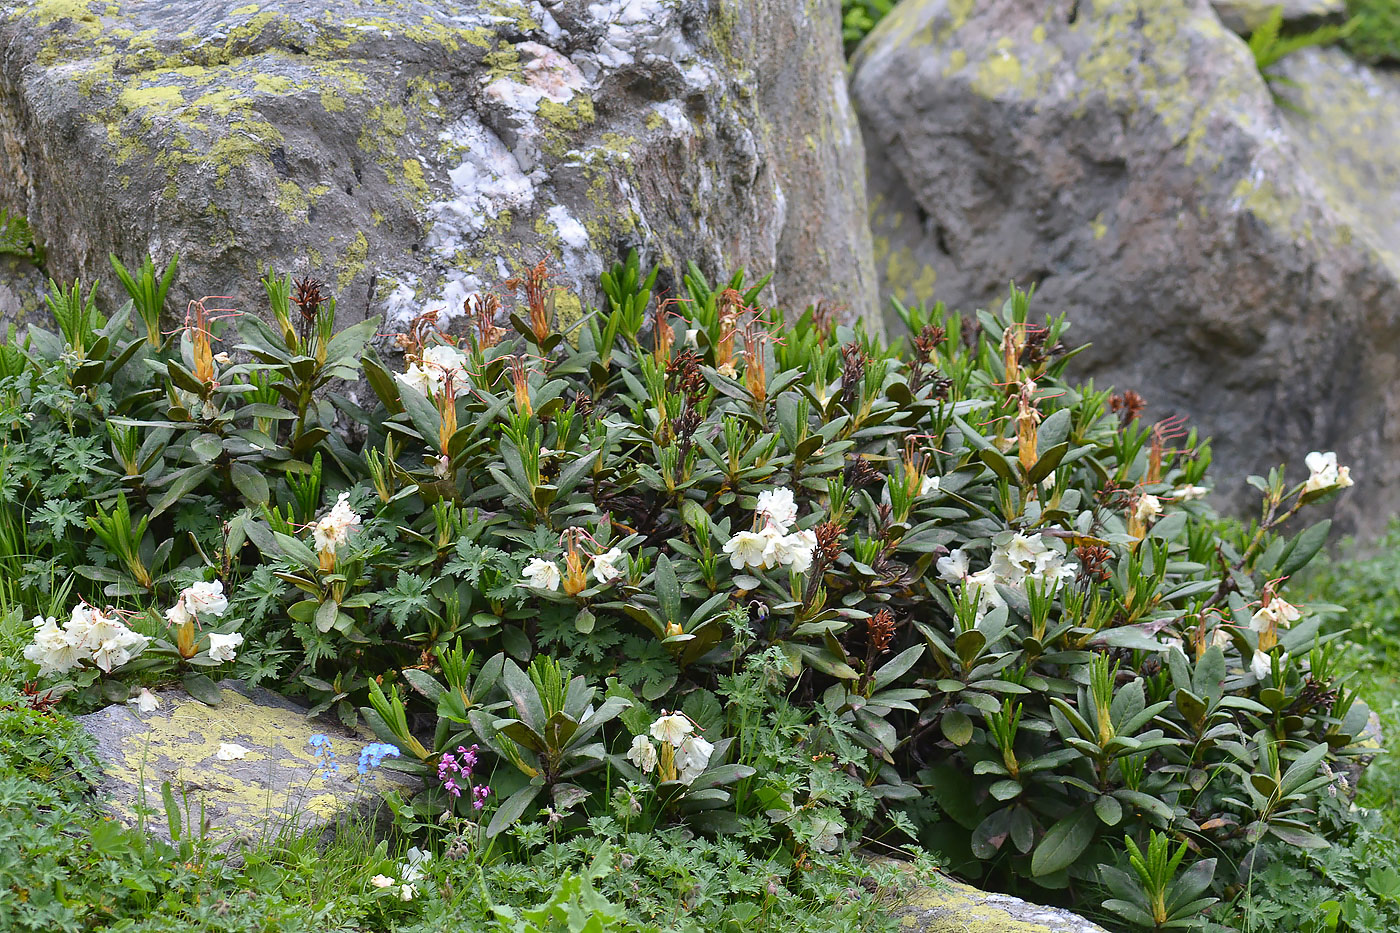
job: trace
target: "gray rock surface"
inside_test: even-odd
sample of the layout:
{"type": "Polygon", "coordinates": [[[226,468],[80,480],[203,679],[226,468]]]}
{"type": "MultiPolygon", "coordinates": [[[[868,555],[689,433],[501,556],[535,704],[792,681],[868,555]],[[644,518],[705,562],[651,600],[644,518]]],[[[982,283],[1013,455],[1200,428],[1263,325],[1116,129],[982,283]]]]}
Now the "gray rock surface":
{"type": "Polygon", "coordinates": [[[357,772],[359,751],[373,740],[349,733],[325,719],[308,719],[303,708],[266,689],[246,687],[235,681],[223,681],[219,706],[207,706],[180,690],[160,692],[161,708],[143,713],[130,704],[117,704],[78,718],[95,740],[105,777],[97,792],[108,800],[111,813],[129,826],[143,821],[148,831],[169,838],[170,832],[162,800],[162,785],[169,782],[186,828],[204,821],[208,838],[223,846],[274,839],[285,830],[312,831],[352,815],[371,813],[386,789],[414,789],[418,783],[404,774],[375,768],[362,782],[357,772]],[[338,768],[327,778],[320,773],[320,764],[308,740],[319,732],[331,738],[338,768]],[[243,757],[220,758],[220,749],[227,744],[243,748],[243,757]]]}
{"type": "Polygon", "coordinates": [[[1041,4],[1014,0],[906,0],[869,36],[856,55],[853,91],[866,136],[877,266],[887,287],[909,301],[937,299],[963,309],[998,301],[1009,280],[1036,287],[1038,312],[1071,315],[1073,342],[1094,342],[1074,371],[1145,395],[1150,419],[1181,413],[1213,438],[1224,505],[1258,501],[1239,479],[1286,461],[1300,480],[1307,451],[1336,449],[1358,482],[1337,506],[1346,527],[1372,533],[1400,506],[1400,381],[1395,380],[1400,335],[1400,76],[1355,64],[1339,49],[1305,50],[1274,68],[1304,87],[1280,90],[1301,112],[1276,105],[1242,40],[1225,28],[1205,0],[1105,0],[1041,4]]]}
{"type": "Polygon", "coordinates": [[[149,251],[161,263],[178,250],[182,265],[171,304],[204,295],[232,295],[236,307],[262,307],[260,274],[267,264],[328,280],[346,321],[384,310],[395,325],[433,306],[458,315],[465,295],[490,287],[544,258],[575,295],[557,304],[564,317],[597,299],[597,273],[635,244],[673,269],[692,259],[712,278],[743,265],[753,277],[776,271],[770,299],[797,306],[826,297],[858,313],[874,312],[875,292],[863,187],[861,138],[847,97],[836,0],[222,0],[0,0],[0,206],[25,212],[46,247],[52,274],[114,283],[108,252],[131,264],[149,251]]]}
{"type": "Polygon", "coordinates": [[[42,319],[41,311],[45,306],[44,300],[46,280],[32,262],[17,256],[0,254],[0,321],[19,324],[31,319],[42,319]]]}
{"type": "Polygon", "coordinates": [[[1243,34],[1248,34],[1264,23],[1276,8],[1282,8],[1282,19],[1287,24],[1331,18],[1344,20],[1347,12],[1346,0],[1212,0],[1212,5],[1224,24],[1230,29],[1243,34]]]}

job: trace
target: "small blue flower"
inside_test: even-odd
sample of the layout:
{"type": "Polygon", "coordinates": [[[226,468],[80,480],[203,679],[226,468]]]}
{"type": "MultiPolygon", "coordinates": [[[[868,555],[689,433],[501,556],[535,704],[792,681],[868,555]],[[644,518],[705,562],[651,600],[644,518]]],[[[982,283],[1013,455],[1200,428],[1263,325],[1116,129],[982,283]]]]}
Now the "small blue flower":
{"type": "Polygon", "coordinates": [[[361,750],[359,758],[358,773],[362,776],[366,776],[369,770],[380,767],[385,757],[400,757],[400,750],[394,745],[387,743],[372,743],[361,750]]]}
{"type": "Polygon", "coordinates": [[[318,733],[309,737],[308,742],[314,751],[318,766],[320,776],[328,780],[339,770],[339,766],[335,759],[332,741],[327,735],[318,733]]]}

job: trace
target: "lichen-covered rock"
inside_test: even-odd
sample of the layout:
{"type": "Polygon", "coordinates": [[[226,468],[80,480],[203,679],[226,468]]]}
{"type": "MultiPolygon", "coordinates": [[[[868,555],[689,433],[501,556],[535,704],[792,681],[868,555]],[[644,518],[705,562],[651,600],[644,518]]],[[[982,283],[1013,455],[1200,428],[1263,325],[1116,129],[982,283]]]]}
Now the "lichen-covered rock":
{"type": "Polygon", "coordinates": [[[37,312],[44,307],[45,279],[33,263],[19,256],[0,254],[0,321],[17,324],[21,324],[31,319],[38,320],[37,312]]]}
{"type": "Polygon", "coordinates": [[[170,837],[162,796],[163,783],[169,782],[185,826],[204,820],[208,838],[223,846],[274,838],[283,830],[313,831],[349,816],[369,813],[387,789],[412,789],[417,782],[400,773],[377,768],[362,779],[358,772],[358,754],[372,740],[352,734],[323,719],[308,719],[303,708],[270,691],[224,681],[219,706],[207,706],[179,690],[159,692],[160,708],[140,713],[133,704],[117,704],[78,718],[86,731],[94,737],[104,776],[97,793],[107,798],[113,815],[130,826],[143,820],[149,832],[170,837]],[[329,736],[338,766],[327,779],[309,739],[317,733],[329,736]]]}
{"type": "MultiPolygon", "coordinates": [[[[1037,286],[1037,311],[1071,314],[1074,342],[1093,341],[1077,371],[1144,394],[1151,420],[1179,412],[1212,436],[1221,475],[1237,477],[1288,461],[1299,478],[1307,451],[1337,449],[1359,486],[1340,501],[1339,513],[1355,531],[1375,531],[1400,504],[1400,382],[1394,378],[1400,345],[1400,76],[1354,64],[1339,49],[1304,50],[1274,68],[1303,88],[1279,88],[1302,112],[1276,105],[1243,41],[1224,27],[1206,0],[1105,0],[1046,3],[1003,0],[906,0],[869,36],[857,54],[852,90],[866,133],[877,266],[890,290],[908,300],[938,299],[963,309],[998,301],[1008,281],[1037,286]]],[[[1227,486],[1238,504],[1251,492],[1234,479],[1227,486]]]]}
{"type": "Polygon", "coordinates": [[[1345,18],[1347,11],[1345,0],[1212,0],[1212,6],[1228,28],[1243,34],[1251,33],[1266,21],[1276,8],[1281,10],[1283,22],[1290,24],[1305,21],[1332,18],[1345,18]]]}
{"type": "Polygon", "coordinates": [[[952,879],[940,877],[938,885],[918,887],[893,908],[898,928],[906,933],[1105,933],[1102,927],[1065,910],[1035,905],[1012,896],[986,892],[952,879]]]}
{"type": "Polygon", "coordinates": [[[847,100],[835,0],[259,0],[0,0],[0,206],[24,211],[43,240],[53,274],[113,280],[106,258],[180,255],[179,296],[226,295],[249,307],[262,301],[258,277],[266,264],[326,279],[349,320],[387,310],[392,325],[434,306],[460,314],[463,298],[546,258],[576,295],[557,306],[596,301],[597,273],[634,245],[672,268],[694,259],[710,277],[743,265],[755,276],[775,272],[773,299],[797,305],[824,296],[862,314],[874,308],[874,278],[865,213],[860,135],[847,100]]]}

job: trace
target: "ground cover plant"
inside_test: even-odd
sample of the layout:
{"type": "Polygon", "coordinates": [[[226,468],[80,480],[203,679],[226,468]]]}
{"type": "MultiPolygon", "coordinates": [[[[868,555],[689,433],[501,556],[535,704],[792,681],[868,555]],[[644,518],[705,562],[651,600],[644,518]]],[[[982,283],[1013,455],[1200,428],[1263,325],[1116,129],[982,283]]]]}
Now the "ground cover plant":
{"type": "Polygon", "coordinates": [[[1343,42],[1349,52],[1361,60],[1377,64],[1394,64],[1400,61],[1400,2],[1396,0],[1348,0],[1347,9],[1355,26],[1343,42]]]}
{"type": "Polygon", "coordinates": [[[369,878],[381,895],[411,886],[412,917],[477,922],[465,893],[499,878],[555,907],[502,906],[494,921],[527,931],[581,903],[620,926],[714,929],[725,923],[791,925],[797,910],[838,923],[881,923],[874,901],[891,879],[848,853],[936,851],[953,870],[991,885],[1104,913],[1138,929],[1203,927],[1216,900],[1236,900],[1262,843],[1323,849],[1348,815],[1319,813],[1367,712],[1344,682],[1337,632],[1322,633],[1323,614],[1285,598],[1286,583],[1322,549],[1329,525],[1298,517],[1352,482],[1333,454],[1310,452],[1305,480],[1255,476],[1262,512],[1250,526],[1219,522],[1203,502],[1210,449],[1177,421],[1144,423],[1141,398],[1068,383],[1068,322],[1032,318],[1030,295],[1014,290],[1002,308],[969,315],[903,306],[908,342],[892,346],[815,308],[794,316],[762,306],[763,282],[710,284],[692,267],[679,300],[661,300],[635,255],[603,276],[606,305],[565,331],[553,312],[555,290],[543,265],[466,304],[450,328],[434,308],[392,338],[400,363],[376,349],[377,319],[338,327],[335,300],[318,281],[267,275],[263,308],[233,310],[195,301],[173,333],[160,322],[172,270],[120,270],[130,301],[107,317],[90,288],[52,286],[53,331],[34,327],[0,347],[0,410],[9,435],[0,457],[0,551],[13,623],[24,620],[30,707],[81,709],[171,682],[212,701],[214,679],[232,674],[278,688],[393,745],[375,765],[419,774],[426,790],[389,799],[400,832],[433,859],[369,878]]]}

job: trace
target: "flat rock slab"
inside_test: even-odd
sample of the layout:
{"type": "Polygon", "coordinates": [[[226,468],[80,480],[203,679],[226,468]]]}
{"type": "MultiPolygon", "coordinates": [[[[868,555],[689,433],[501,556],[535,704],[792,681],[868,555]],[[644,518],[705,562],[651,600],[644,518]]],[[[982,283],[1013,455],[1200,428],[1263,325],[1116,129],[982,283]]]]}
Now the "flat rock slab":
{"type": "Polygon", "coordinates": [[[900,930],[912,933],[1105,933],[1104,928],[1068,911],[1036,905],[1012,896],[988,892],[942,876],[938,885],[919,888],[905,898],[894,910],[900,930]]]}
{"type": "Polygon", "coordinates": [[[359,751],[371,741],[320,718],[308,719],[304,708],[268,690],[226,680],[220,684],[222,699],[217,707],[208,706],[178,690],[160,693],[161,708],[142,715],[126,703],[113,705],[78,719],[97,742],[97,753],[104,767],[104,780],[97,792],[107,797],[112,814],[130,826],[142,821],[152,834],[171,837],[162,801],[162,786],[168,780],[186,826],[203,820],[209,834],[221,847],[273,838],[288,830],[304,832],[327,827],[352,814],[369,814],[377,805],[381,794],[392,788],[411,788],[415,782],[406,776],[377,769],[361,781],[357,771],[359,751]],[[331,738],[339,770],[326,779],[308,739],[319,732],[331,738]],[[222,761],[217,755],[225,742],[247,749],[243,758],[222,761]]]}

